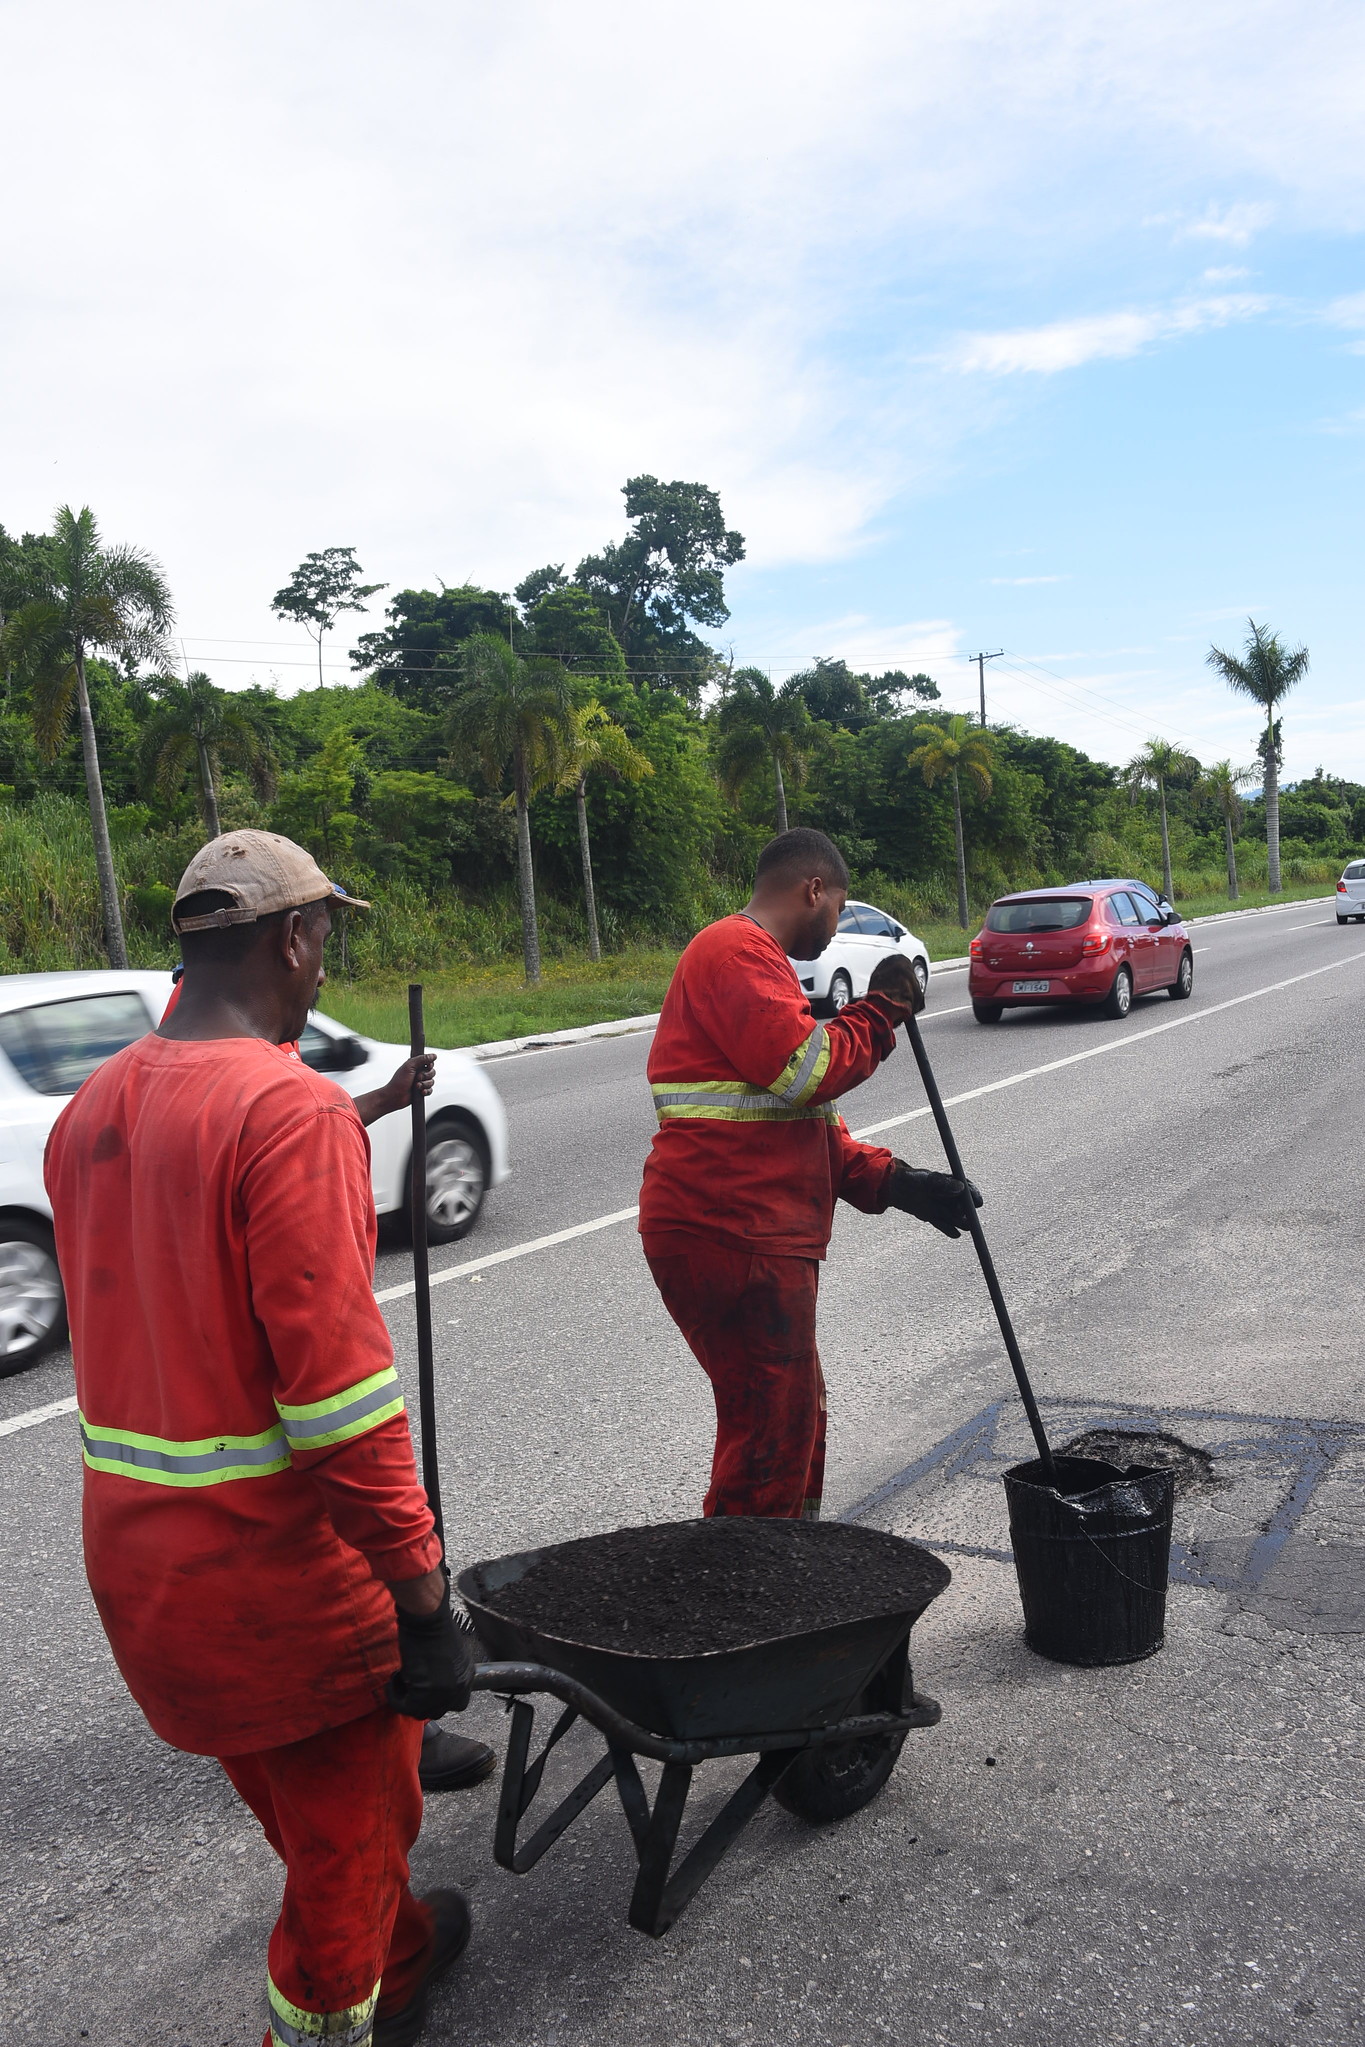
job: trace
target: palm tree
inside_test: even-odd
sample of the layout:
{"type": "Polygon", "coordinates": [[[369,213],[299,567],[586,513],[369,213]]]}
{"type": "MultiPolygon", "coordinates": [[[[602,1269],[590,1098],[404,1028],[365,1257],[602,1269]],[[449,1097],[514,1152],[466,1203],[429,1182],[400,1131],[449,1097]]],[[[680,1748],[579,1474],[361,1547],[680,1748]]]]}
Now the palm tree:
{"type": "Polygon", "coordinates": [[[1125,769],[1124,776],[1134,800],[1142,789],[1150,787],[1158,791],[1164,891],[1167,901],[1174,901],[1166,789],[1168,784],[1191,780],[1199,773],[1199,765],[1193,756],[1166,740],[1153,737],[1125,769]]]}
{"type": "Polygon", "coordinates": [[[1309,655],[1306,646],[1288,651],[1273,632],[1248,618],[1249,632],[1241,658],[1211,646],[1206,661],[1222,676],[1232,690],[1257,702],[1266,713],[1266,730],[1263,742],[1265,801],[1269,888],[1272,893],[1281,891],[1279,831],[1279,735],[1275,709],[1309,669],[1309,655]]]}
{"type": "Polygon", "coordinates": [[[715,717],[720,738],[718,765],[721,782],[731,796],[758,771],[771,766],[775,784],[777,833],[789,829],[784,773],[799,784],[814,735],[812,720],[803,695],[788,685],[777,691],[762,669],[738,669],[715,717]]]}
{"type": "Polygon", "coordinates": [[[573,738],[572,708],[566,671],[559,662],[543,657],[524,658],[497,634],[477,633],[464,642],[462,683],[448,713],[447,731],[454,753],[477,762],[490,786],[500,786],[510,767],[517,827],[518,883],[526,983],[534,987],[540,981],[540,958],[528,809],[536,778],[563,756],[573,738]]]}
{"type": "Polygon", "coordinates": [[[4,655],[31,684],[33,725],[39,749],[47,760],[54,759],[64,742],[74,707],[78,717],[107,955],[112,966],[125,969],[128,962],[86,673],[87,658],[102,652],[132,667],[165,657],[165,636],[173,617],[170,594],[161,566],[146,552],[127,545],[103,547],[93,513],[86,506],[77,514],[65,505],[56,512],[47,561],[40,570],[38,592],[16,608],[4,628],[4,655]]]}
{"type": "Polygon", "coordinates": [[[953,805],[957,869],[959,922],[964,930],[969,926],[969,916],[961,794],[961,777],[966,776],[983,796],[991,794],[992,770],[995,763],[995,743],[992,734],[975,726],[965,715],[952,715],[939,725],[926,723],[916,727],[912,735],[920,743],[907,757],[909,765],[919,768],[926,786],[931,788],[944,779],[950,783],[953,805]]]}
{"type": "Polygon", "coordinates": [[[571,737],[551,750],[534,782],[531,795],[547,787],[574,791],[589,937],[589,957],[593,962],[600,960],[601,952],[586,805],[586,787],[589,774],[606,773],[625,782],[638,783],[655,773],[652,762],[634,745],[625,731],[594,697],[571,711],[571,737]]]}
{"type": "Polygon", "coordinates": [[[1234,839],[1235,828],[1240,824],[1242,811],[1239,791],[1256,779],[1256,769],[1234,767],[1230,759],[1224,759],[1206,768],[1196,787],[1196,797],[1217,805],[1224,820],[1229,899],[1238,900],[1239,890],[1234,839]]]}
{"type": "Polygon", "coordinates": [[[216,838],[221,832],[217,801],[216,774],[224,760],[244,768],[262,798],[273,794],[275,762],[267,740],[249,716],[203,672],[191,672],[183,683],[170,675],[154,679],[147,687],[159,703],[145,727],[141,750],[144,773],[164,798],[170,799],[178,791],[192,762],[196,766],[206,838],[216,838]]]}

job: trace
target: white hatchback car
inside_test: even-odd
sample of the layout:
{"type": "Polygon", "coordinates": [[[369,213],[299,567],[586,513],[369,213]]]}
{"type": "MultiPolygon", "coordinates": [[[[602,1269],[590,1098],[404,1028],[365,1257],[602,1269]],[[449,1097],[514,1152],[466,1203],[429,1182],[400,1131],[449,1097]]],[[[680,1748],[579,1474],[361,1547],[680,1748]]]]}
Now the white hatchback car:
{"type": "Polygon", "coordinates": [[[840,916],[835,937],[817,961],[790,961],[814,1014],[837,1013],[848,1001],[866,994],[871,973],[879,960],[897,952],[908,958],[922,990],[926,990],[931,972],[925,944],[890,915],[862,902],[848,901],[840,916]]]}
{"type": "Polygon", "coordinates": [[[1353,860],[1347,864],[1336,886],[1336,918],[1339,925],[1355,919],[1365,922],[1365,860],[1353,860]]]}
{"type": "MultiPolygon", "coordinates": [[[[41,1168],[47,1136],[65,1101],[106,1058],[147,1033],[160,1020],[173,985],[168,972],[107,970],[0,976],[0,1377],[16,1371],[66,1339],[66,1316],[41,1168]]],[[[499,1095],[481,1066],[463,1052],[437,1051],[435,1087],[426,1104],[429,1130],[427,1210],[429,1240],[442,1244],[464,1236],[477,1220],[486,1190],[503,1182],[509,1171],[506,1115],[499,1095]]],[[[408,1055],[407,1047],[361,1039],[324,1015],[313,1014],[300,1041],[301,1058],[354,1096],[383,1084],[408,1055]]],[[[395,1113],[371,1125],[372,1185],[379,1215],[405,1211],[411,1146],[409,1118],[395,1113]]]]}

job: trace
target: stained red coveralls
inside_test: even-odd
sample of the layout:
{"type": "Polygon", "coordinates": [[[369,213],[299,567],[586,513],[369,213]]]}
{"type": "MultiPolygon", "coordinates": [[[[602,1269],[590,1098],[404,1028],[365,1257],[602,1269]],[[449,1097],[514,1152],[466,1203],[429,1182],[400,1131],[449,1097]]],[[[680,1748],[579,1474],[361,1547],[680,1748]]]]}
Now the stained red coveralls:
{"type": "Polygon", "coordinates": [[[819,1263],[826,1254],[837,1198],[873,1214],[885,1210],[893,1154],[850,1137],[834,1101],[867,1078],[890,1053],[905,1010],[885,996],[870,994],[825,1023],[816,1023],[780,944],[749,917],[736,914],[702,931],[684,950],[666,995],[648,1066],[659,1125],[644,1172],[639,1227],[647,1260],[667,1307],[712,1383],[718,1432],[704,1513],[792,1517],[819,1512],[825,1453],[825,1398],[814,1332],[819,1263]]]}
{"type": "Polygon", "coordinates": [[[372,1292],[375,1228],[367,1139],[351,1099],[284,1049],[248,1038],[181,1043],[151,1035],[116,1055],[84,1084],[52,1129],[45,1166],[70,1314],[85,1472],[83,1518],[87,1575],[119,1668],[154,1731],[176,1747],[217,1757],[286,1863],[285,1901],[269,1945],[270,2040],[282,2047],[323,2036],[364,2044],[374,2012],[407,2004],[424,1967],[431,1922],[407,1888],[407,1857],[422,1813],[417,1773],[422,1727],[382,1706],[385,1681],[398,1664],[394,1605],[385,1583],[424,1575],[442,1555],[416,1469],[389,1338],[372,1292]]]}

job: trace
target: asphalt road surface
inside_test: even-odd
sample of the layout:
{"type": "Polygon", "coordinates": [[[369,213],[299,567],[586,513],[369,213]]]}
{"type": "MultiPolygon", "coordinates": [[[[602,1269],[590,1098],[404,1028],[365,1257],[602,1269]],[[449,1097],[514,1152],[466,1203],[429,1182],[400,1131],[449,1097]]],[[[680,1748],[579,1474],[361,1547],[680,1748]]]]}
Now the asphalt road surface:
{"type": "MultiPolygon", "coordinates": [[[[971,1251],[903,1217],[841,1213],[821,1287],[821,1339],[832,1417],[826,1506],[939,1544],[955,1581],[915,1632],[917,1681],[945,1704],[940,1727],[911,1736],[886,1792],[854,1820],[820,1831],[768,1806],[668,1936],[654,1944],[626,1928],[631,1840],[609,1791],[532,1872],[518,1879],[491,1862],[496,1783],[428,1803],[416,1880],[467,1884],[477,1917],[474,1944],[436,2002],[426,2038],[476,2047],[926,2042],[1340,2043],[1360,2024],[1359,1683],[1365,1588],[1365,1385],[1356,1238],[1362,1117],[1358,1071],[1365,937],[1322,901],[1197,927],[1194,1000],[1140,1000],[1124,1024],[1043,1009],[976,1026],[960,972],[935,980],[924,1030],[1032,1369],[1055,1428],[1143,1417],[1212,1452],[1216,1471],[1187,1530],[1193,1562],[1171,1594],[1167,1649],[1148,1664],[1094,1672],[1043,1663],[1024,1647],[994,1472],[1023,1451],[1006,1363],[971,1251]]],[[[84,1586],[79,1557],[80,1470],[73,1417],[61,1413],[0,1435],[0,1503],[7,1561],[0,1610],[10,1667],[0,1706],[4,2037],[14,2043],[255,2047],[264,2021],[264,1947],[279,1895],[273,1858],[213,1765],[160,1747],[121,1688],[84,1586]]],[[[490,1068],[510,1110],[514,1171],[468,1241],[435,1255],[441,1459],[450,1548],[456,1563],[611,1526],[695,1514],[707,1480],[708,1389],[653,1293],[631,1217],[651,1128],[644,1034],[503,1059],[490,1068]]],[[[844,1105],[849,1123],[923,1165],[940,1156],[905,1047],[844,1105]]],[[[0,1426],[70,1397],[70,1361],[60,1356],[0,1386],[0,1426]]],[[[376,1276],[415,1411],[409,1267],[390,1244],[376,1276]]],[[[704,1818],[743,1768],[722,1762],[699,1771],[693,1799],[704,1818]]],[[[501,1708],[480,1697],[466,1724],[500,1742],[501,1708]]],[[[567,1768],[593,1753],[581,1729],[566,1740],[567,1768]]]]}

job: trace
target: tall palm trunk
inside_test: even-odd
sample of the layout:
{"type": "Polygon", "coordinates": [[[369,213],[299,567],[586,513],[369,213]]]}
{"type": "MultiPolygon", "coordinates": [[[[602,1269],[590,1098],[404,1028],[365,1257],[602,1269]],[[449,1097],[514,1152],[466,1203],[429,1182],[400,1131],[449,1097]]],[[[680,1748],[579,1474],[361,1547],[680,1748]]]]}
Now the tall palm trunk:
{"type": "Polygon", "coordinates": [[[1225,839],[1229,898],[1236,901],[1239,896],[1238,877],[1231,815],[1225,811],[1225,839]]]}
{"type": "Polygon", "coordinates": [[[221,831],[211,755],[203,739],[196,738],[202,806],[207,837],[211,840],[221,835],[221,831]]]}
{"type": "Polygon", "coordinates": [[[541,978],[541,964],[536,910],[532,853],[529,829],[529,780],[524,749],[519,742],[514,754],[514,784],[517,838],[519,907],[522,921],[525,980],[528,986],[537,986],[541,978]]]}
{"type": "Polygon", "coordinates": [[[111,966],[126,971],[128,960],[102,785],[96,739],[87,686],[83,648],[78,643],[75,656],[80,735],[101,903],[105,948],[111,966]]]}
{"type": "Polygon", "coordinates": [[[1267,725],[1264,788],[1268,865],[1268,888],[1271,893],[1281,892],[1278,770],[1272,705],[1267,725]]]}
{"type": "Polygon", "coordinates": [[[1167,900],[1173,902],[1174,895],[1170,848],[1168,818],[1164,780],[1158,777],[1157,783],[1159,798],[1164,893],[1167,900]]]}
{"type": "Polygon", "coordinates": [[[601,953],[585,796],[586,788],[586,776],[580,776],[575,788],[578,828],[589,939],[589,959],[594,962],[600,961],[601,953]]]}
{"type": "Polygon", "coordinates": [[[788,816],[784,781],[780,761],[775,750],[772,757],[775,778],[776,798],[777,832],[783,835],[788,829],[788,816]]]}
{"type": "Polygon", "coordinates": [[[965,857],[965,850],[959,777],[956,767],[952,771],[952,784],[957,870],[959,922],[965,931],[969,926],[969,913],[965,857]]]}

